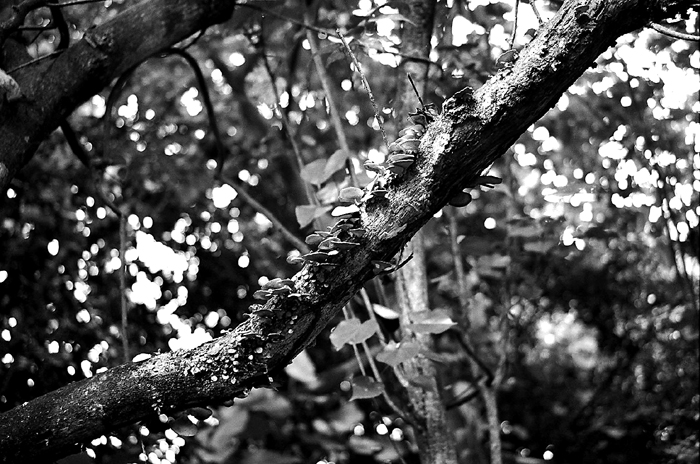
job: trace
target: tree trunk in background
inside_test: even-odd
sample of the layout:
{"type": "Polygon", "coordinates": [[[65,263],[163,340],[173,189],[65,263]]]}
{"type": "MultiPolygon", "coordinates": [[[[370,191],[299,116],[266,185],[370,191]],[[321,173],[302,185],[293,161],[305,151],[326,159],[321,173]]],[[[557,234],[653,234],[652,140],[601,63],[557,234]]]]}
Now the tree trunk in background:
{"type": "MultiPolygon", "coordinates": [[[[444,405],[440,392],[442,388],[434,363],[425,357],[417,357],[403,364],[404,374],[409,382],[413,378],[429,379],[429,383],[422,381],[420,386],[410,383],[406,385],[411,410],[422,429],[415,430],[422,464],[457,463],[457,458],[454,438],[448,427],[444,405]]],[[[412,255],[411,260],[397,273],[396,289],[401,317],[402,334],[405,338],[412,337],[424,350],[433,351],[432,335],[426,334],[412,334],[405,328],[414,314],[429,310],[428,291],[423,233],[419,231],[406,246],[403,252],[403,259],[412,255]]],[[[429,59],[434,21],[434,2],[430,0],[413,0],[408,3],[407,11],[400,11],[407,17],[402,36],[403,51],[405,55],[425,60],[429,59]]],[[[401,64],[394,107],[398,129],[407,122],[407,114],[420,107],[420,102],[405,74],[410,74],[420,92],[425,90],[429,69],[425,61],[412,60],[408,58],[401,64]]]]}

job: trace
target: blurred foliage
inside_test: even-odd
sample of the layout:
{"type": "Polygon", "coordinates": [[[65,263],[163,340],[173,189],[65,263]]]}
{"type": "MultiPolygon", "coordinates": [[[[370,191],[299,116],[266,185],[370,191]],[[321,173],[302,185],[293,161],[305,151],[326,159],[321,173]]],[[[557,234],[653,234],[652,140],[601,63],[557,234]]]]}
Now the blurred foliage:
{"type": "MultiPolygon", "coordinates": [[[[505,179],[494,191],[473,191],[474,201],[463,209],[448,209],[426,226],[431,306],[456,312],[481,362],[501,375],[498,395],[505,462],[627,463],[698,462],[698,227],[700,180],[700,126],[697,122],[699,47],[646,30],[620,38],[539,123],[532,126],[490,172],[505,179]],[[449,228],[455,233],[466,274],[464,281],[456,281],[449,228]],[[459,307],[460,290],[470,295],[469,309],[459,307]]],[[[130,307],[128,340],[133,355],[191,347],[236,326],[252,301],[252,293],[268,280],[295,272],[285,259],[294,248],[271,223],[214,176],[219,167],[301,238],[312,229],[298,229],[294,207],[309,203],[289,141],[276,110],[285,113],[305,164],[331,156],[338,148],[301,22],[304,7],[291,0],[267,15],[239,6],[232,20],[182,44],[202,67],[229,158],[222,165],[193,70],[178,56],[153,57],[140,65],[118,90],[115,106],[107,109],[108,88],[72,113],[69,122],[98,169],[91,173],[71,152],[61,131],[53,132],[0,200],[0,411],[122,362],[119,268],[125,258],[130,307]],[[127,254],[120,256],[119,220],[102,199],[106,194],[128,215],[127,254]]],[[[310,462],[418,462],[411,429],[380,401],[348,401],[347,379],[360,373],[349,347],[336,351],[325,334],[287,370],[289,377],[277,391],[259,390],[232,406],[215,406],[211,417],[184,415],[173,423],[142,423],[96,440],[87,447],[98,462],[310,462]]],[[[423,100],[437,104],[467,84],[477,87],[496,72],[495,59],[507,50],[514,18],[509,2],[454,2],[438,2],[429,90],[423,100]]],[[[383,8],[364,0],[351,7],[342,2],[322,1],[315,12],[318,27],[345,28],[392,133],[406,124],[406,117],[392,112],[401,56],[402,7],[396,1],[383,8]]],[[[321,33],[323,58],[335,90],[355,166],[385,156],[368,97],[338,42],[321,33]]],[[[454,396],[448,410],[463,462],[487,463],[486,423],[480,398],[460,401],[475,379],[452,332],[436,335],[444,384],[454,396]]],[[[118,14],[129,2],[115,1],[63,8],[75,41],[90,27],[118,14]]],[[[24,32],[30,56],[49,54],[58,42],[54,29],[24,32]]],[[[527,43],[537,25],[531,7],[522,4],[516,47],[527,43]]],[[[315,193],[324,204],[334,199],[347,181],[336,174],[315,193]]],[[[386,334],[397,330],[389,299],[379,319],[386,334]]],[[[49,9],[38,9],[27,18],[27,25],[50,26],[49,9]]],[[[359,298],[352,308],[367,315],[359,298]]]]}

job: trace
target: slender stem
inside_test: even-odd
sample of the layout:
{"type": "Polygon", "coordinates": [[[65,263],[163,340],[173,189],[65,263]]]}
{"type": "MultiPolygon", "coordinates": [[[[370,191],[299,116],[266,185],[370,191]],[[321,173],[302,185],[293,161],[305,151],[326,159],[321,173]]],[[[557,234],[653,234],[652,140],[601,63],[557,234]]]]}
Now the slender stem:
{"type": "MultiPolygon", "coordinates": [[[[325,93],[329,108],[331,123],[337,136],[340,149],[349,154],[350,152],[349,147],[334,97],[331,82],[319,52],[318,39],[314,32],[307,30],[306,35],[309,44],[316,70],[325,93]]],[[[353,186],[358,186],[359,184],[355,175],[353,166],[349,157],[346,163],[353,186]]],[[[305,21],[310,23],[310,16],[308,12],[305,13],[305,21]]]]}
{"type": "Polygon", "coordinates": [[[380,113],[379,109],[369,84],[359,62],[349,46],[349,45],[343,34],[342,34],[338,28],[336,31],[344,46],[345,51],[349,55],[356,70],[360,75],[363,86],[367,92],[375,114],[375,118],[380,129],[384,142],[387,147],[389,145],[386,133],[383,126],[383,118],[380,113]]]}
{"type": "Polygon", "coordinates": [[[15,72],[21,69],[37,63],[49,58],[54,57],[61,54],[65,50],[55,50],[55,51],[29,61],[13,68],[5,72],[8,74],[15,72]]]}
{"type": "MultiPolygon", "coordinates": [[[[296,162],[299,174],[304,166],[304,162],[301,150],[292,131],[290,123],[286,114],[281,108],[278,95],[280,95],[277,89],[275,75],[270,65],[265,49],[265,43],[261,35],[260,43],[263,48],[262,59],[276,100],[275,105],[275,111],[279,116],[283,130],[291,146],[296,162]]],[[[317,198],[311,184],[302,180],[308,203],[318,206],[320,203],[317,198]]]]}
{"type": "MultiPolygon", "coordinates": [[[[370,319],[378,323],[376,316],[373,309],[371,301],[367,292],[365,288],[360,289],[360,294],[364,304],[367,309],[370,319]]],[[[383,332],[381,330],[377,332],[379,341],[382,346],[386,346],[386,338],[383,332]]]]}
{"type": "Polygon", "coordinates": [[[309,251],[309,247],[295,235],[269,210],[251,196],[239,183],[228,177],[222,174],[217,174],[217,178],[221,181],[229,185],[234,189],[244,202],[253,208],[257,212],[265,216],[290,243],[302,253],[306,253],[309,251]]]}
{"type": "Polygon", "coordinates": [[[518,14],[520,0],[515,0],[514,17],[513,29],[512,32],[510,40],[510,49],[513,49],[517,30],[518,14]]]}
{"type": "Polygon", "coordinates": [[[120,251],[121,265],[119,271],[121,310],[121,329],[123,353],[125,363],[130,362],[130,353],[128,337],[128,302],[126,292],[126,273],[127,265],[125,255],[126,251],[127,231],[127,220],[125,215],[123,215],[119,218],[120,228],[120,251]]]}
{"type": "Polygon", "coordinates": [[[540,26],[544,25],[544,22],[534,2],[534,0],[530,0],[530,5],[537,19],[540,26]]]}

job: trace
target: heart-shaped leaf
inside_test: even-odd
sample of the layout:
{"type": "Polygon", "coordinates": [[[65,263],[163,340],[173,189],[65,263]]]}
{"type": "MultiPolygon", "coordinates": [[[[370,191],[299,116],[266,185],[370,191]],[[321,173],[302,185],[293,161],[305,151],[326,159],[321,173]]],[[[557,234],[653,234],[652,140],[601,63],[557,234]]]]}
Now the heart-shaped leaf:
{"type": "Polygon", "coordinates": [[[376,381],[372,378],[367,376],[359,376],[352,379],[352,396],[349,400],[374,398],[382,394],[384,390],[383,384],[376,381]]]}
{"type": "Polygon", "coordinates": [[[321,186],[328,178],[324,173],[324,171],[326,164],[326,159],[319,159],[305,165],[301,170],[300,175],[302,179],[312,184],[321,186]]]}
{"type": "Polygon", "coordinates": [[[295,207],[295,215],[300,227],[303,228],[307,226],[312,223],[314,219],[318,218],[332,209],[332,206],[325,206],[305,205],[295,207]]]}
{"type": "Polygon", "coordinates": [[[333,174],[341,169],[345,168],[346,162],[350,154],[346,151],[339,149],[330,156],[325,164],[323,172],[323,176],[325,177],[324,181],[331,177],[333,174]]]}
{"type": "Polygon", "coordinates": [[[398,344],[393,341],[386,345],[384,349],[376,355],[376,359],[379,361],[394,367],[401,363],[414,358],[420,351],[420,346],[414,342],[402,342],[398,344]]]}
{"type": "Polygon", "coordinates": [[[379,330],[378,324],[374,320],[370,320],[363,322],[356,318],[350,318],[340,322],[333,331],[330,336],[330,340],[336,349],[340,349],[344,344],[357,344],[367,340],[379,330]]]}

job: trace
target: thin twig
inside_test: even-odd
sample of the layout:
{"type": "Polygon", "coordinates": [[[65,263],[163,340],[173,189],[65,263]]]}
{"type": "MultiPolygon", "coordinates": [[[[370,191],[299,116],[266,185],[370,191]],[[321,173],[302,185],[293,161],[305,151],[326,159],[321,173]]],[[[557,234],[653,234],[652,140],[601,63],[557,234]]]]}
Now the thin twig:
{"type": "Polygon", "coordinates": [[[513,49],[517,30],[518,14],[520,0],[515,0],[514,17],[513,29],[512,32],[510,40],[510,49],[513,49]]]}
{"type": "Polygon", "coordinates": [[[694,41],[700,41],[700,35],[689,34],[674,30],[663,25],[656,23],[650,23],[649,26],[653,29],[658,32],[674,38],[685,40],[694,41]]]}
{"type": "Polygon", "coordinates": [[[410,73],[407,73],[407,77],[421,106],[421,108],[424,108],[425,106],[421,96],[410,73]]]}
{"type": "Polygon", "coordinates": [[[121,314],[121,328],[122,342],[124,361],[126,363],[130,362],[130,354],[128,336],[128,302],[126,294],[126,273],[127,265],[125,256],[126,250],[127,230],[126,228],[127,220],[124,214],[119,218],[120,228],[120,253],[121,265],[119,271],[120,290],[121,314]]]}
{"type": "Polygon", "coordinates": [[[383,126],[383,118],[380,113],[379,109],[369,84],[359,62],[349,46],[343,34],[337,28],[336,32],[340,38],[344,46],[345,51],[349,55],[356,70],[360,75],[363,86],[368,93],[369,98],[374,110],[376,120],[381,132],[385,144],[388,148],[389,142],[383,126]]]}
{"type": "Polygon", "coordinates": [[[530,0],[530,5],[538,21],[539,25],[539,26],[543,26],[544,22],[535,4],[534,0],[530,0]]]}
{"type": "Polygon", "coordinates": [[[265,216],[290,243],[302,253],[306,253],[309,251],[309,247],[288,229],[285,226],[271,211],[266,208],[254,198],[239,184],[232,179],[222,174],[217,174],[216,176],[220,181],[229,185],[234,189],[244,202],[253,208],[257,212],[265,216]]]}
{"type": "MultiPolygon", "coordinates": [[[[361,288],[360,293],[361,297],[366,308],[369,314],[370,319],[374,321],[378,324],[378,322],[370,299],[368,293],[365,288],[361,288]]],[[[386,338],[383,332],[380,329],[377,333],[377,335],[381,345],[384,346],[387,344],[386,338]]]]}
{"type": "MultiPolygon", "coordinates": [[[[2,48],[7,37],[20,27],[24,21],[28,13],[35,9],[44,6],[47,0],[27,0],[12,6],[12,8],[7,8],[13,13],[8,20],[0,24],[0,48],[2,48]]],[[[5,71],[8,73],[11,71],[5,71]]]]}
{"type": "Polygon", "coordinates": [[[35,64],[44,60],[50,58],[54,57],[63,53],[63,50],[56,50],[52,52],[24,63],[9,70],[5,72],[10,74],[28,66],[35,64]]]}

